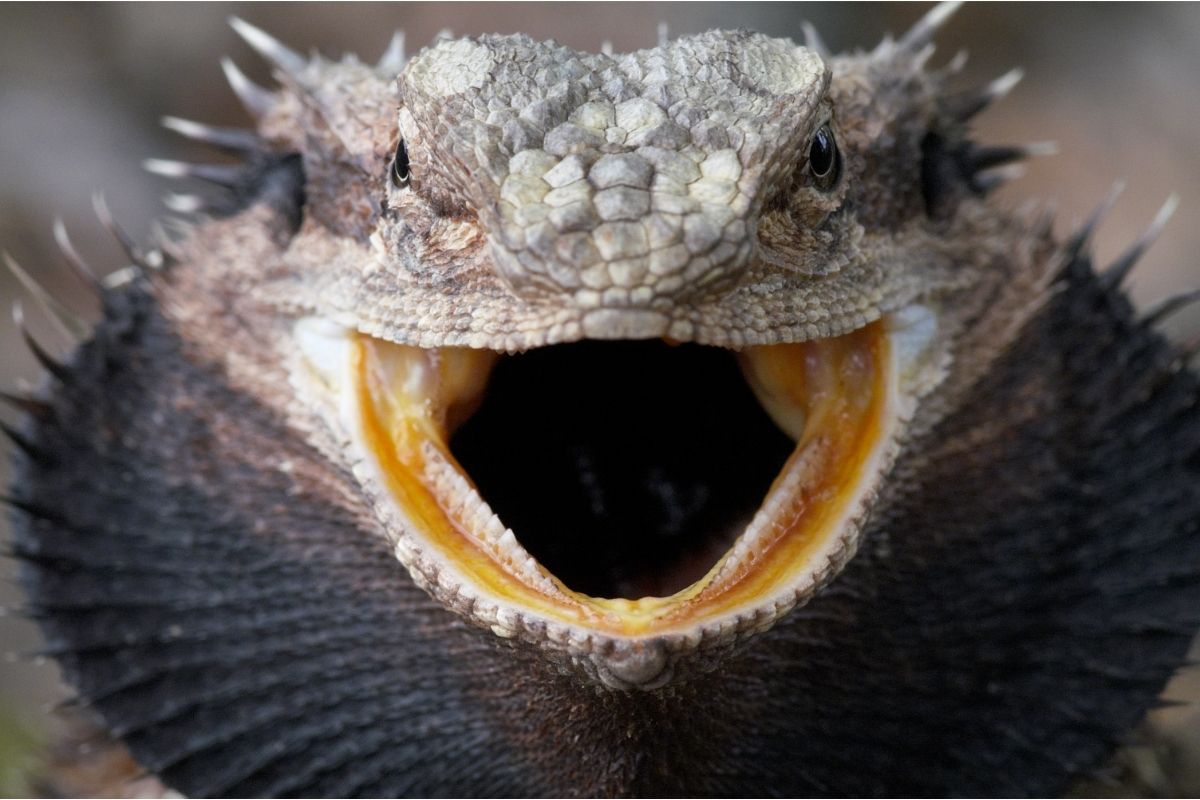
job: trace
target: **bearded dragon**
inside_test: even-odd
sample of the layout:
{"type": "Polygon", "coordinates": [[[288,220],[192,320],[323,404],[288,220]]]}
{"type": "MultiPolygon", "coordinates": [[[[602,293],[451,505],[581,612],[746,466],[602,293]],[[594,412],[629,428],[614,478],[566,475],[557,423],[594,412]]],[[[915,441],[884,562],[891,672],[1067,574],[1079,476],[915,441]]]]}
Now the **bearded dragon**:
{"type": "Polygon", "coordinates": [[[746,31],[701,33],[630,54],[588,53],[518,35],[443,40],[407,60],[399,36],[378,64],[300,56],[241,20],[234,27],[275,66],[278,88],[257,87],[228,60],[224,71],[257,124],[246,132],[169,118],[171,129],[244,157],[239,167],[149,161],[151,171],[224,186],[222,195],[170,201],[196,220],[149,248],[125,240],[133,267],[98,286],[105,318],[65,364],[29,342],[51,375],[13,436],[23,452],[11,498],[29,605],[78,696],[148,773],[185,795],[1057,794],[1105,760],[1182,662],[1200,616],[1197,384],[1184,359],[1124,297],[1121,280],[1167,216],[1106,272],[1093,270],[1085,229],[1061,242],[1046,211],[1010,212],[988,197],[1007,165],[1038,148],[980,146],[970,138],[970,118],[1014,87],[1015,72],[975,90],[953,86],[963,61],[932,69],[932,37],[954,6],[938,6],[908,32],[869,51],[833,57],[812,32],[804,46],[746,31]]]}

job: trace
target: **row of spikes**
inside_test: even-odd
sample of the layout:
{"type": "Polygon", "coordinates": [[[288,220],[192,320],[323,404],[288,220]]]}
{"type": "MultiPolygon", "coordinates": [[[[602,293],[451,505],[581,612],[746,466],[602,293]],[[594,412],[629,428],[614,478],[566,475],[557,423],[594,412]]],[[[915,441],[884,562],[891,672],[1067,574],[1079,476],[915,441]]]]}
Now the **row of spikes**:
{"type": "MultiPolygon", "coordinates": [[[[972,145],[960,155],[961,164],[976,190],[985,192],[1022,174],[1019,165],[1012,163],[1033,156],[1055,153],[1053,143],[1035,143],[1023,146],[979,147],[972,145]]],[[[292,85],[302,88],[310,60],[261,29],[235,16],[229,22],[237,34],[266,60],[292,85]]],[[[253,131],[217,127],[169,116],[162,121],[166,127],[186,137],[241,155],[262,151],[263,143],[253,131]]],[[[920,19],[898,42],[886,37],[880,47],[910,55],[922,64],[935,51],[931,40],[962,4],[956,0],[939,4],[920,19]]],[[[1021,79],[1022,72],[1016,68],[984,86],[959,92],[943,101],[947,116],[964,122],[1009,93],[1021,79]]],[[[236,166],[189,163],[158,158],[145,160],[144,167],[154,174],[173,179],[191,178],[230,190],[239,185],[243,175],[236,166]]],[[[229,57],[224,57],[220,62],[228,82],[247,111],[257,119],[267,114],[280,99],[277,93],[252,82],[229,57]]],[[[404,31],[396,31],[375,68],[380,74],[392,76],[401,71],[407,61],[404,31]]],[[[211,202],[198,194],[170,193],[163,200],[170,211],[187,215],[215,209],[211,202]]],[[[806,46],[828,60],[833,55],[811,23],[803,23],[806,46]]],[[[944,79],[959,73],[966,64],[966,52],[959,52],[941,72],[944,79]]],[[[658,25],[658,42],[661,47],[670,39],[666,23],[658,25]]],[[[443,30],[434,40],[453,37],[451,31],[443,30]]],[[[611,43],[605,42],[601,52],[611,53],[611,43]]]]}
{"type": "MultiPolygon", "coordinates": [[[[100,279],[75,249],[61,220],[56,220],[53,227],[54,237],[65,262],[99,300],[106,292],[115,290],[147,270],[162,270],[166,257],[160,249],[144,250],[137,247],[129,236],[114,220],[102,195],[95,195],[94,200],[97,215],[104,226],[123,248],[132,264],[100,279]]],[[[87,338],[91,327],[41,284],[6,251],[2,256],[6,267],[39,305],[45,314],[76,345],[87,338]]],[[[1116,260],[1098,272],[1100,282],[1111,291],[1119,290],[1144,254],[1161,234],[1178,206],[1179,196],[1171,195],[1157,213],[1148,227],[1116,260]]],[[[1064,269],[1089,256],[1095,232],[1113,207],[1124,186],[1119,181],[1088,218],[1065,243],[1062,253],[1064,269]]],[[[68,384],[72,381],[71,371],[31,334],[26,324],[23,305],[19,299],[12,303],[13,320],[31,354],[41,367],[59,383],[68,384]]],[[[1200,289],[1192,289],[1168,296],[1149,307],[1140,318],[1144,325],[1158,325],[1172,315],[1200,301],[1200,289]]],[[[31,392],[19,390],[0,391],[0,401],[22,414],[41,420],[52,417],[52,407],[31,392]]],[[[48,456],[10,425],[0,422],[0,431],[29,457],[41,461],[48,456]]],[[[1180,363],[1190,363],[1200,352],[1200,335],[1180,347],[1180,363]]],[[[0,500],[20,508],[19,500],[0,495],[0,500]]],[[[1047,229],[1052,220],[1045,219],[1047,229]]]]}
{"type": "MultiPolygon", "coordinates": [[[[1023,145],[983,146],[966,141],[955,155],[964,177],[976,192],[986,193],[1022,175],[1023,168],[1018,162],[1031,157],[1053,155],[1058,151],[1054,142],[1036,142],[1023,145]]],[[[874,52],[879,56],[903,56],[917,69],[922,68],[935,52],[934,37],[963,3],[956,0],[940,3],[928,12],[897,41],[887,35],[874,52]]],[[[973,87],[950,94],[939,101],[941,112],[946,119],[965,124],[984,110],[1007,96],[1023,79],[1023,70],[1015,68],[982,86],[973,87]]],[[[803,22],[802,27],[806,46],[827,61],[833,58],[834,54],[811,23],[803,22]]],[[[946,65],[932,74],[936,82],[945,83],[962,72],[968,60],[967,51],[959,51],[946,65]]]]}
{"type": "MultiPolygon", "coordinates": [[[[161,121],[165,127],[189,139],[214,146],[223,151],[242,157],[252,157],[266,152],[266,145],[254,130],[219,127],[176,117],[166,117],[161,121]]],[[[231,17],[230,24],[243,40],[267,60],[291,85],[304,89],[304,72],[311,62],[262,30],[236,17],[231,17]]],[[[197,179],[231,192],[244,183],[246,175],[242,166],[223,164],[196,164],[153,157],[143,162],[144,169],[154,174],[171,179],[197,179]]],[[[255,118],[266,116],[279,100],[278,93],[253,83],[229,57],[223,57],[220,62],[227,81],[243,106],[255,118]]],[[[164,205],[173,212],[186,215],[218,210],[221,206],[198,194],[170,193],[163,198],[164,205]]],[[[407,60],[404,31],[396,31],[375,68],[380,74],[394,76],[402,70],[407,60]]],[[[448,31],[443,31],[437,38],[452,36],[448,31]]]]}

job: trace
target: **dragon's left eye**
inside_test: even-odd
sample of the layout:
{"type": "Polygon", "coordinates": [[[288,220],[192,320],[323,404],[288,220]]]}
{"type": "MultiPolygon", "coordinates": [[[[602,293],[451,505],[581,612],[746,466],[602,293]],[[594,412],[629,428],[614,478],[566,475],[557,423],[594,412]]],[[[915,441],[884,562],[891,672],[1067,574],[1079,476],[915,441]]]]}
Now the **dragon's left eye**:
{"type": "Polygon", "coordinates": [[[826,192],[835,185],[839,176],[840,168],[840,158],[836,142],[828,125],[823,125],[813,137],[810,146],[808,161],[811,172],[818,188],[826,192]]]}
{"type": "Polygon", "coordinates": [[[409,185],[411,177],[409,165],[409,159],[405,143],[402,137],[398,143],[395,155],[390,172],[393,185],[399,188],[403,188],[409,185]]]}

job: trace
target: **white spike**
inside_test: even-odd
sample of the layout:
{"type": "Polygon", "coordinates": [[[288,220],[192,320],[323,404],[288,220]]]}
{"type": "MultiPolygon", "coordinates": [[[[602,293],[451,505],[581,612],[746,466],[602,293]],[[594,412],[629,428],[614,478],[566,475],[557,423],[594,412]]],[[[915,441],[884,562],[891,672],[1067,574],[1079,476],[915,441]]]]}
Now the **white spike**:
{"type": "Polygon", "coordinates": [[[235,16],[229,18],[229,23],[240,36],[254,49],[284,72],[294,76],[302,72],[308,64],[307,59],[287,47],[266,32],[235,16]]]}
{"type": "Polygon", "coordinates": [[[405,31],[395,31],[386,50],[376,66],[376,70],[385,75],[394,76],[402,70],[406,62],[405,41],[405,31]]]}
{"type": "Polygon", "coordinates": [[[602,54],[610,57],[613,53],[613,42],[607,39],[602,41],[600,49],[602,54]]]}
{"type": "Polygon", "coordinates": [[[1060,152],[1056,141],[1046,141],[1032,142],[1020,146],[1027,157],[1043,157],[1056,155],[1060,152]]]}
{"type": "Polygon", "coordinates": [[[244,106],[252,115],[259,117],[265,114],[275,105],[276,99],[274,93],[254,83],[244,75],[234,62],[227,57],[223,57],[220,63],[227,80],[235,93],[244,106]]]}
{"type": "Polygon", "coordinates": [[[190,165],[184,162],[165,159],[149,158],[143,160],[142,165],[145,170],[153,174],[169,178],[185,178],[190,176],[190,165]]]}
{"type": "Polygon", "coordinates": [[[1118,179],[1113,183],[1104,199],[1095,208],[1083,222],[1076,225],[1077,230],[1073,237],[1075,248],[1080,251],[1086,248],[1091,244],[1091,240],[1099,226],[1109,214],[1123,192],[1126,184],[1124,180],[1118,179]]]}
{"type": "Polygon", "coordinates": [[[669,25],[664,21],[662,21],[657,24],[657,45],[660,47],[666,46],[669,42],[669,25]]]}
{"type": "Polygon", "coordinates": [[[79,254],[71,242],[65,225],[61,217],[56,217],[53,222],[53,236],[60,251],[67,262],[85,284],[93,289],[99,285],[98,280],[85,261],[79,254]]]}
{"type": "Polygon", "coordinates": [[[938,4],[921,18],[897,43],[898,49],[914,52],[928,44],[937,32],[945,23],[962,5],[962,0],[949,0],[938,4]]]}
{"type": "Polygon", "coordinates": [[[964,49],[958,51],[942,70],[942,73],[947,76],[951,76],[959,74],[965,67],[968,61],[969,57],[968,51],[964,49]]]}
{"type": "Polygon", "coordinates": [[[1023,177],[1026,172],[1025,165],[1018,163],[1013,163],[983,171],[976,180],[976,184],[985,191],[990,191],[1002,185],[1023,177]]]}
{"type": "Polygon", "coordinates": [[[9,270],[22,286],[36,299],[59,330],[70,339],[77,341],[83,341],[88,335],[88,326],[70,310],[56,299],[5,251],[2,258],[9,270]]]}
{"type": "Polygon", "coordinates": [[[204,209],[206,205],[202,198],[195,195],[171,193],[169,193],[163,197],[163,204],[169,209],[177,213],[186,214],[198,213],[204,209]]]}
{"type": "Polygon", "coordinates": [[[1024,73],[1021,68],[1014,68],[995,79],[985,87],[984,92],[988,99],[989,104],[1006,96],[1023,80],[1024,73]]]}
{"type": "Polygon", "coordinates": [[[106,276],[103,283],[106,288],[111,289],[115,289],[127,284],[131,283],[139,277],[140,271],[134,266],[129,266],[117,270],[106,276]]]}
{"type": "Polygon", "coordinates": [[[936,51],[936,46],[932,43],[927,44],[913,55],[913,65],[915,69],[923,69],[926,64],[936,51]]]}
{"type": "Polygon", "coordinates": [[[165,116],[160,119],[162,126],[187,138],[206,141],[216,129],[200,123],[173,116],[165,116]]]}
{"type": "Polygon", "coordinates": [[[143,168],[154,174],[173,179],[193,178],[229,187],[237,185],[242,178],[243,170],[240,166],[225,164],[206,164],[182,162],[172,160],[151,158],[143,160],[143,168]]]}
{"type": "Polygon", "coordinates": [[[824,60],[828,60],[832,55],[826,44],[813,24],[807,20],[802,23],[802,28],[805,40],[805,46],[816,53],[824,60]]]}
{"type": "MultiPolygon", "coordinates": [[[[168,231],[167,225],[163,224],[163,220],[172,220],[172,218],[164,217],[151,222],[147,240],[160,256],[165,268],[167,257],[178,260],[182,254],[177,241],[173,238],[173,234],[168,231]]],[[[180,240],[188,233],[176,226],[175,230],[180,240]]],[[[179,223],[175,218],[172,222],[179,223]]]]}
{"type": "Polygon", "coordinates": [[[190,139],[203,142],[230,149],[244,151],[256,149],[260,143],[258,137],[251,131],[210,126],[205,124],[173,116],[165,116],[161,118],[161,123],[164,127],[190,139]]]}
{"type": "Polygon", "coordinates": [[[1158,238],[1166,227],[1166,223],[1170,222],[1180,204],[1180,196],[1172,192],[1170,196],[1155,215],[1145,233],[1139,237],[1139,241],[1146,247],[1150,247],[1158,238]]]}
{"type": "Polygon", "coordinates": [[[109,207],[105,196],[100,192],[94,192],[93,197],[93,207],[96,214],[103,227],[116,239],[134,265],[158,269],[163,266],[163,256],[161,251],[152,248],[144,251],[138,247],[129,235],[116,221],[109,207]]]}
{"type": "Polygon", "coordinates": [[[453,30],[447,27],[448,28],[443,28],[436,33],[432,42],[436,45],[438,42],[452,40],[455,38],[453,30]]]}
{"type": "Polygon", "coordinates": [[[1121,284],[1145,252],[1159,237],[1177,209],[1180,201],[1179,195],[1173,193],[1167,199],[1143,234],[1111,265],[1102,272],[1101,277],[1110,286],[1121,284]]]}

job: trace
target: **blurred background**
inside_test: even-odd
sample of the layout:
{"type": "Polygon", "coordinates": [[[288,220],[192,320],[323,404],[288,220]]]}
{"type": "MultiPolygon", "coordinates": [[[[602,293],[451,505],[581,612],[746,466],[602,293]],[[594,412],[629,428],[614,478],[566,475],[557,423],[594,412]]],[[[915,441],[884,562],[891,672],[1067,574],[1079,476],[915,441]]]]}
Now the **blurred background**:
{"type": "MultiPolygon", "coordinates": [[[[446,27],[458,35],[523,32],[593,51],[609,39],[618,51],[654,46],[658,22],[665,22],[672,37],[718,28],[747,28],[802,41],[801,23],[811,20],[833,50],[872,47],[886,31],[903,32],[928,6],[901,4],[505,4],[206,4],[0,5],[0,249],[8,252],[56,294],[89,318],[96,312],[52,245],[51,224],[56,214],[64,219],[78,248],[100,273],[124,266],[120,254],[90,211],[93,191],[103,190],[118,220],[139,239],[146,239],[168,185],[138,168],[143,157],[199,158],[202,153],[158,127],[158,118],[168,114],[220,125],[245,125],[246,117],[222,78],[217,58],[230,54],[255,81],[269,83],[269,69],[230,31],[225,18],[236,13],[299,50],[314,48],[333,58],[352,51],[371,62],[381,54],[393,29],[404,28],[413,53],[446,27]]],[[[995,143],[1055,140],[1061,153],[1030,162],[1026,176],[1000,192],[1000,201],[1015,205],[1030,197],[1056,201],[1059,232],[1065,235],[1122,178],[1128,188],[1098,235],[1099,260],[1112,260],[1141,232],[1171,192],[1181,199],[1178,214],[1132,276],[1132,293],[1141,305],[1200,282],[1200,5],[969,4],[943,30],[934,64],[965,48],[971,55],[962,86],[985,82],[1018,65],[1027,78],[1008,99],[978,119],[978,139],[995,143]]],[[[26,791],[23,774],[36,748],[64,723],[48,709],[66,695],[53,665],[24,657],[39,646],[34,628],[11,612],[0,620],[0,733],[0,797],[26,791]]],[[[1185,705],[1153,713],[1136,745],[1122,754],[1113,770],[1116,784],[1087,786],[1086,792],[1200,795],[1200,713],[1185,705]]],[[[27,297],[9,273],[0,270],[0,389],[38,382],[38,372],[6,314],[13,300],[27,297]]],[[[20,606],[11,561],[0,561],[0,607],[20,606]]],[[[1172,335],[1185,340],[1200,335],[1200,316],[1183,312],[1166,324],[1172,335]]],[[[1172,698],[1200,698],[1200,675],[1184,671],[1167,691],[1172,698]]],[[[66,347],[35,310],[29,325],[44,342],[66,347]]],[[[9,481],[8,442],[0,437],[0,487],[9,481]]],[[[0,544],[8,537],[8,518],[0,519],[0,544]]]]}

